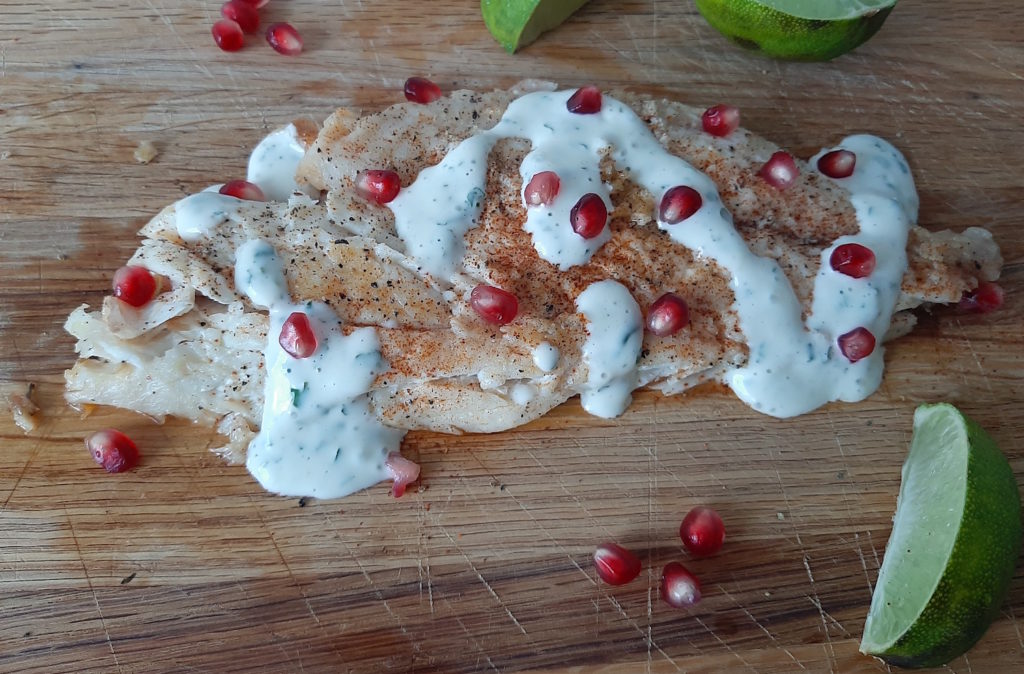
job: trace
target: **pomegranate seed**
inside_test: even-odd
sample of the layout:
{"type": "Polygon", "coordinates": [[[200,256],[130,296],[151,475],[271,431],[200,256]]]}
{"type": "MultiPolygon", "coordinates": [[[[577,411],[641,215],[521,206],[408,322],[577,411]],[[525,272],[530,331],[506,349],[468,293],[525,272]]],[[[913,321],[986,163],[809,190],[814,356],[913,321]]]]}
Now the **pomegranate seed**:
{"type": "Polygon", "coordinates": [[[225,184],[219,189],[219,193],[244,200],[265,201],[265,196],[260,187],[253,183],[243,180],[232,180],[225,184]]]}
{"type": "Polygon", "coordinates": [[[510,323],[516,316],[518,312],[518,301],[515,295],[496,287],[484,284],[480,284],[473,289],[470,296],[470,305],[475,312],[486,321],[498,325],[504,325],[510,323]]]}
{"type": "Polygon", "coordinates": [[[776,151],[759,171],[758,175],[771,185],[780,190],[785,190],[793,184],[799,175],[799,170],[792,156],[784,151],[776,151]]]}
{"type": "Polygon", "coordinates": [[[291,25],[287,23],[277,23],[272,25],[267,29],[266,38],[269,44],[278,52],[284,55],[291,56],[299,55],[303,48],[303,41],[297,30],[291,25]]]}
{"type": "Polygon", "coordinates": [[[603,200],[596,193],[587,193],[571,208],[570,217],[573,231],[585,239],[590,239],[599,235],[603,230],[608,218],[607,208],[603,200]]]}
{"type": "Polygon", "coordinates": [[[400,497],[405,493],[407,486],[418,478],[420,473],[420,466],[416,463],[405,458],[398,452],[390,452],[387,456],[385,462],[385,467],[393,482],[391,493],[396,498],[400,497]]]}
{"type": "Polygon", "coordinates": [[[138,464],[139,458],[139,452],[134,442],[125,434],[112,428],[93,433],[85,439],[85,445],[92,455],[95,461],[103,467],[108,473],[117,473],[129,470],[138,464]]]}
{"type": "Polygon", "coordinates": [[[876,340],[873,334],[865,328],[859,327],[838,337],[837,341],[840,351],[852,364],[866,357],[872,353],[875,347],[876,340]]]}
{"type": "Polygon", "coordinates": [[[659,211],[659,216],[662,221],[668,224],[676,224],[690,217],[698,211],[702,205],[702,198],[699,192],[688,186],[681,186],[671,187],[662,198],[659,211]]]}
{"type": "Polygon", "coordinates": [[[715,105],[704,112],[702,116],[702,126],[705,132],[718,137],[723,137],[727,136],[739,126],[740,120],[740,114],[738,108],[726,105],[715,105]]]}
{"type": "Polygon", "coordinates": [[[600,579],[610,585],[616,586],[623,585],[635,579],[639,574],[642,567],[641,560],[632,552],[614,543],[606,542],[597,547],[593,556],[595,568],[600,579]]]}
{"type": "Polygon", "coordinates": [[[856,154],[847,150],[833,150],[820,157],[817,162],[817,166],[820,172],[829,177],[834,178],[846,178],[853,174],[856,162],[856,154]]]}
{"type": "Polygon", "coordinates": [[[664,294],[652,303],[648,311],[647,324],[648,331],[657,336],[668,336],[674,334],[688,325],[689,319],[688,306],[682,298],[670,292],[664,294]]]}
{"type": "Polygon", "coordinates": [[[594,114],[600,111],[602,106],[602,96],[600,90],[595,86],[584,86],[576,91],[567,101],[567,109],[571,112],[577,114],[594,114]]]}
{"type": "Polygon", "coordinates": [[[279,338],[279,344],[291,357],[298,359],[307,358],[313,354],[317,347],[317,340],[307,315],[301,312],[292,312],[283,324],[279,338]]]}
{"type": "Polygon", "coordinates": [[[236,51],[242,48],[244,39],[243,32],[241,28],[237,22],[229,19],[220,19],[212,26],[211,31],[214,39],[217,44],[222,50],[230,52],[236,51]]]}
{"type": "Polygon", "coordinates": [[[976,289],[964,293],[957,307],[962,311],[974,313],[988,313],[1001,307],[1004,302],[1004,291],[999,285],[989,282],[981,282],[976,289]]]}
{"type": "Polygon", "coordinates": [[[404,87],[404,91],[406,99],[412,102],[423,104],[427,104],[435,101],[440,98],[442,93],[440,87],[429,79],[418,77],[412,77],[406,80],[404,87]]]}
{"type": "Polygon", "coordinates": [[[830,256],[830,265],[833,270],[854,278],[863,278],[869,276],[875,268],[876,260],[872,250],[860,244],[854,243],[848,243],[836,247],[830,256]]]}
{"type": "Polygon", "coordinates": [[[114,296],[129,305],[138,308],[144,306],[160,293],[162,284],[161,279],[142,266],[123,266],[114,273],[112,285],[114,296]]]}
{"type": "Polygon", "coordinates": [[[240,0],[229,0],[221,7],[221,13],[224,18],[236,22],[244,33],[253,33],[257,31],[259,26],[259,15],[255,7],[240,0]]]}
{"type": "Polygon", "coordinates": [[[396,172],[391,170],[366,170],[359,173],[356,178],[356,190],[362,197],[379,205],[391,202],[398,194],[401,188],[400,178],[396,172]]]}
{"type": "Polygon", "coordinates": [[[688,569],[678,562],[669,562],[663,569],[660,587],[661,596],[664,601],[675,608],[683,608],[693,606],[701,600],[701,590],[699,581],[688,569]]]}
{"type": "Polygon", "coordinates": [[[551,171],[543,171],[534,175],[527,185],[524,191],[524,199],[527,205],[550,205],[554,200],[557,195],[560,188],[560,180],[557,174],[551,171]]]}
{"type": "Polygon", "coordinates": [[[721,547],[724,541],[725,533],[724,523],[718,513],[711,508],[699,506],[692,509],[684,518],[680,526],[680,536],[685,547],[692,554],[698,556],[708,556],[717,552],[721,547]]]}

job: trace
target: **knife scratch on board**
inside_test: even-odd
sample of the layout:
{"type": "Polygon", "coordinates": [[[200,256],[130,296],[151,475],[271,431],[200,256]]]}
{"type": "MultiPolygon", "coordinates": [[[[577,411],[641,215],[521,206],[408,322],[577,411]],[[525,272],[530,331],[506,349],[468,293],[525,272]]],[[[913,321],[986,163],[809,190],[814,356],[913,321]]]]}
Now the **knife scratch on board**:
{"type": "MultiPolygon", "coordinates": [[[[820,617],[826,641],[822,646],[825,650],[828,656],[830,672],[834,673],[835,657],[835,651],[831,639],[830,631],[826,619],[826,613],[823,608],[817,593],[815,582],[809,561],[809,556],[805,553],[803,556],[803,564],[810,582],[810,586],[814,598],[811,600],[818,610],[820,617]]],[[[810,595],[806,598],[811,599],[810,595]]]]}
{"type": "Polygon", "coordinates": [[[75,531],[74,524],[69,512],[64,506],[64,514],[68,522],[68,526],[71,534],[88,588],[92,595],[98,617],[117,671],[121,672],[121,666],[116,652],[115,651],[108,627],[98,598],[98,594],[93,584],[82,550],[79,540],[75,531]]]}
{"type": "Polygon", "coordinates": [[[802,670],[808,671],[805,665],[787,648],[782,643],[778,641],[777,637],[770,631],[742,604],[729,593],[721,583],[716,584],[719,591],[731,601],[769,638],[773,645],[780,649],[784,653],[802,670]]]}

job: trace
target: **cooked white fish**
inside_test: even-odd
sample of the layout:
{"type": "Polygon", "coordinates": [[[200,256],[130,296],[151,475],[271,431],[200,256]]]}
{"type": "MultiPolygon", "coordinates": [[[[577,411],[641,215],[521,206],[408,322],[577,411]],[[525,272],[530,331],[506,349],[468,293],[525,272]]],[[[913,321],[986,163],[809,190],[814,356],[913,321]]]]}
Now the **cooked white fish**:
{"type": "MultiPolygon", "coordinates": [[[[891,288],[839,278],[856,292],[873,292],[874,314],[858,320],[883,340],[909,331],[915,306],[958,301],[965,291],[998,277],[1001,260],[989,233],[976,227],[958,235],[910,226],[917,212],[911,179],[885,173],[905,170],[903,159],[888,144],[854,136],[843,146],[858,149],[858,174],[836,181],[798,160],[799,178],[783,190],[758,177],[759,170],[779,148],[740,128],[722,139],[702,132],[699,108],[623,93],[605,96],[602,113],[585,118],[565,110],[571,92],[459,92],[429,105],[401,104],[364,118],[344,109],[329,117],[314,143],[292,143],[309,148],[298,167],[297,190],[287,202],[253,202],[206,194],[170,205],[142,229],[143,243],[129,262],[170,279],[170,289],[139,310],[108,296],[100,314],[79,308],[67,319],[80,359],[67,374],[68,401],[122,406],[159,418],[169,414],[216,426],[229,440],[219,451],[232,460],[242,459],[268,421],[270,349],[288,310],[322,302],[340,321],[334,345],[371,326],[379,359],[367,368],[368,383],[359,396],[378,423],[388,428],[494,432],[531,421],[577,393],[595,414],[617,415],[638,385],[676,394],[707,380],[725,381],[754,406],[783,417],[831,400],[864,397],[873,389],[829,389],[818,399],[799,400],[777,387],[765,402],[757,380],[770,365],[758,365],[782,338],[760,333],[794,334],[818,366],[856,375],[881,372],[881,349],[854,363],[840,355],[830,323],[860,309],[836,307],[825,255],[841,241],[884,241],[902,235],[894,255],[877,244],[878,269],[893,270],[891,288]],[[557,225],[585,190],[611,206],[606,226],[590,241],[568,229],[544,233],[553,226],[522,195],[531,170],[568,161],[580,169],[559,168],[560,192],[548,209],[557,225]],[[277,255],[287,292],[274,309],[236,281],[239,251],[252,241],[266,242],[277,255]],[[661,193],[682,175],[699,190],[704,202],[692,219],[671,226],[658,217],[661,193]],[[669,290],[685,299],[690,323],[672,336],[643,332],[643,313],[669,290]],[[468,298],[480,284],[502,289],[519,300],[515,320],[499,326],[480,318],[468,298]],[[396,200],[382,207],[356,189],[359,173],[367,169],[396,170],[403,186],[396,200]],[[768,276],[775,301],[753,303],[740,294],[761,291],[768,276]],[[881,213],[902,223],[903,232],[887,232],[881,213]],[[902,182],[910,188],[888,193],[874,184],[902,182]],[[732,248],[714,242],[733,233],[732,248]]],[[[387,476],[389,446],[366,453],[372,466],[359,487],[387,476]]],[[[353,489],[342,479],[331,488],[309,491],[293,486],[275,491],[337,496],[353,489]]],[[[297,399],[295,380],[277,385],[297,399]]],[[[345,378],[350,372],[322,372],[319,376],[345,378]]]]}

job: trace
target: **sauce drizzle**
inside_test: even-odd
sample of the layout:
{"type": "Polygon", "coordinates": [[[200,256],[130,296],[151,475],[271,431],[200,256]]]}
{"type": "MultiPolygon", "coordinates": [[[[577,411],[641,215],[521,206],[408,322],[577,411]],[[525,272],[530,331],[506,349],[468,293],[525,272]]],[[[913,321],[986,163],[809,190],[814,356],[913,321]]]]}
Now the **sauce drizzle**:
{"type": "Polygon", "coordinates": [[[291,303],[282,262],[270,244],[257,238],[244,243],[236,252],[235,286],[255,304],[269,310],[268,342],[265,353],[266,379],[261,430],[248,447],[246,466],[265,489],[282,495],[339,498],[389,478],[384,462],[389,452],[397,451],[405,432],[381,424],[370,407],[367,394],[376,375],[388,367],[381,357],[376,331],[368,326],[344,335],[339,318],[324,302],[291,303]],[[308,315],[319,342],[316,352],[306,359],[291,358],[277,342],[284,320],[296,310],[308,315]]]}

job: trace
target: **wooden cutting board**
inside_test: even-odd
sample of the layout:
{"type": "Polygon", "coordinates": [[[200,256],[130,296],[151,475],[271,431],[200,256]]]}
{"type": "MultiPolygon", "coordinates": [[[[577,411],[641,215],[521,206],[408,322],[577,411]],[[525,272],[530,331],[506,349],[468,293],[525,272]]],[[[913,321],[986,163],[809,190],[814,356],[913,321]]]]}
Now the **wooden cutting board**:
{"type": "MultiPolygon", "coordinates": [[[[567,25],[515,57],[503,53],[485,32],[474,0],[345,2],[272,1],[263,22],[290,20],[305,36],[306,52],[295,58],[279,57],[257,36],[235,55],[217,51],[209,35],[218,2],[99,3],[85,0],[27,3],[3,0],[0,14],[0,382],[35,382],[43,424],[28,436],[0,417],[0,670],[12,672],[877,672],[887,668],[856,651],[891,522],[914,409],[922,401],[952,400],[990,430],[1020,476],[1024,475],[1023,220],[1021,200],[1024,56],[1015,1],[902,2],[868,46],[828,64],[778,63],[738,50],[707,26],[689,2],[594,0],[567,25]],[[605,421],[586,416],[574,400],[527,427],[492,436],[409,434],[404,450],[423,465],[423,487],[396,502],[382,485],[339,501],[303,502],[264,494],[241,467],[225,466],[206,450],[217,438],[206,429],[105,410],[84,419],[61,402],[62,371],[73,361],[72,343],[60,325],[79,303],[99,304],[114,270],[134,251],[136,230],[165,204],[218,181],[243,175],[246,153],[266,132],[298,115],[325,116],[340,104],[374,110],[401,99],[401,84],[410,75],[428,75],[445,88],[507,86],[524,77],[632,88],[701,105],[728,102],[741,107],[745,125],[806,157],[848,133],[873,130],[905,150],[919,183],[922,222],[933,229],[986,225],[1003,247],[1007,306],[993,315],[923,314],[917,332],[887,348],[887,379],[873,397],[783,422],[756,414],[722,390],[671,398],[644,392],[622,418],[605,421]],[[727,522],[729,540],[717,557],[689,562],[676,535],[682,514],[699,503],[716,507],[727,522]],[[86,432],[114,424],[139,440],[143,465],[129,474],[108,476],[95,466],[81,445],[86,432]],[[588,559],[597,543],[613,539],[640,552],[646,569],[636,583],[613,589],[597,583],[588,559]],[[706,599],[693,610],[670,610],[656,595],[660,568],[672,559],[687,562],[702,580],[706,599]],[[147,166],[133,161],[132,150],[143,139],[154,142],[160,155],[147,166]]],[[[1024,575],[1018,574],[996,623],[975,649],[946,668],[961,673],[1024,670],[1024,575]]]]}

